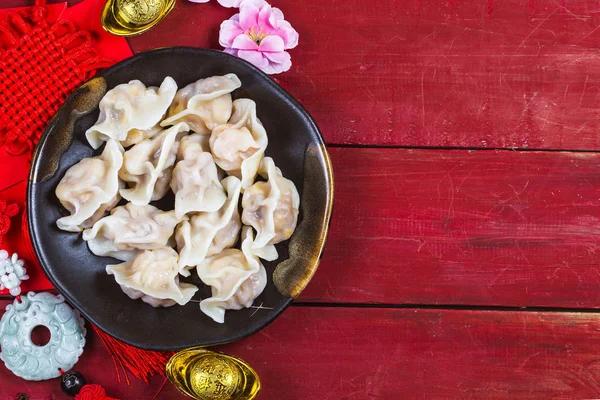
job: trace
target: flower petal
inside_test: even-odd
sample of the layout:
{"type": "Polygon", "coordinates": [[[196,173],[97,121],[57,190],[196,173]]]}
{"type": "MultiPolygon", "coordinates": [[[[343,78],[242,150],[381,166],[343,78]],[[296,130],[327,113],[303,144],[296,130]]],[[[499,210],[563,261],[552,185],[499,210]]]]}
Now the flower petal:
{"type": "Polygon", "coordinates": [[[282,38],[278,36],[274,35],[270,35],[263,39],[257,49],[262,52],[282,52],[284,49],[284,42],[282,38]]]}
{"type": "Polygon", "coordinates": [[[272,9],[272,15],[277,21],[284,20],[284,15],[282,11],[278,8],[274,7],[272,9]]]}
{"type": "Polygon", "coordinates": [[[254,51],[258,50],[259,46],[245,34],[244,34],[237,36],[234,40],[231,46],[233,48],[241,50],[254,50],[254,51]]]}
{"type": "Polygon", "coordinates": [[[221,46],[226,47],[231,47],[236,37],[244,34],[238,22],[230,20],[224,20],[221,25],[219,35],[219,42],[221,46]]]}
{"type": "Polygon", "coordinates": [[[277,26],[276,21],[272,17],[272,9],[269,4],[265,4],[260,8],[258,18],[258,25],[261,30],[266,33],[270,33],[276,30],[277,26]]]}
{"type": "Polygon", "coordinates": [[[285,49],[290,49],[295,48],[298,44],[299,36],[298,32],[294,29],[288,21],[282,20],[278,22],[279,28],[276,34],[282,38],[284,42],[285,49]]]}
{"type": "Polygon", "coordinates": [[[283,18],[283,13],[277,8],[272,8],[269,17],[268,21],[273,30],[277,30],[279,25],[279,21],[284,19],[283,18]]]}
{"type": "Polygon", "coordinates": [[[197,3],[205,3],[209,1],[210,0],[189,0],[190,2],[197,3]]]}
{"type": "Polygon", "coordinates": [[[237,56],[253,64],[260,69],[263,70],[268,67],[269,62],[267,58],[265,58],[261,52],[255,51],[240,50],[237,56]]]}
{"type": "Polygon", "coordinates": [[[258,6],[254,2],[244,1],[240,6],[240,25],[243,30],[247,33],[253,28],[258,32],[258,18],[260,10],[258,6]]]}
{"type": "MultiPolygon", "coordinates": [[[[270,61],[266,67],[261,68],[265,73],[270,74],[276,74],[284,72],[290,69],[292,64],[290,55],[286,52],[282,52],[285,57],[282,57],[281,60],[283,62],[276,62],[270,61]]],[[[266,55],[272,55],[275,53],[263,53],[266,55]]],[[[282,54],[277,53],[279,57],[282,54]]]]}
{"type": "MultiPolygon", "coordinates": [[[[217,0],[221,6],[226,7],[230,7],[228,8],[235,7],[239,7],[242,0],[217,0]]],[[[195,0],[190,0],[193,1],[195,0]]],[[[207,1],[209,0],[205,0],[207,1]]]]}
{"type": "Polygon", "coordinates": [[[263,6],[265,4],[267,4],[268,3],[264,0],[242,0],[239,6],[241,7],[243,3],[249,3],[254,4],[259,8],[263,6]]]}
{"type": "Polygon", "coordinates": [[[288,52],[284,51],[279,51],[281,52],[264,52],[263,54],[269,61],[273,63],[282,64],[287,62],[292,59],[291,58],[290,54],[288,52]]]}
{"type": "Polygon", "coordinates": [[[222,51],[229,54],[230,54],[234,56],[238,56],[238,54],[239,50],[230,48],[226,48],[222,51]]]}

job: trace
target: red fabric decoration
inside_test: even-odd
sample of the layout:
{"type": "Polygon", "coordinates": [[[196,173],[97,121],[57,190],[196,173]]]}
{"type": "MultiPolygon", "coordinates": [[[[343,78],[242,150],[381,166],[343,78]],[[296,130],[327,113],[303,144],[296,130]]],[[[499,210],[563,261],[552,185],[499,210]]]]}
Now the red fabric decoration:
{"type": "Polygon", "coordinates": [[[93,76],[97,69],[110,65],[109,61],[98,56],[89,32],[79,31],[71,21],[59,21],[50,25],[46,19],[45,0],[36,0],[36,6],[32,8],[28,16],[12,12],[6,14],[0,30],[9,44],[8,48],[0,51],[0,130],[0,145],[7,144],[9,154],[19,155],[31,152],[49,121],[69,95],[83,82],[93,76]]]}
{"type": "MultiPolygon", "coordinates": [[[[25,210],[25,201],[27,186],[27,180],[22,176],[19,182],[9,187],[0,188],[0,198],[8,203],[14,203],[19,205],[21,212],[11,219],[11,226],[4,238],[1,247],[11,254],[16,253],[25,261],[25,265],[30,279],[22,282],[21,287],[23,292],[32,291],[41,291],[48,290],[53,288],[40,266],[35,255],[29,236],[27,216],[25,210]]],[[[6,172],[7,164],[14,160],[14,164],[18,165],[18,161],[24,159],[25,156],[16,157],[10,156],[2,151],[6,148],[0,146],[0,180],[1,185],[9,178],[11,174],[6,172]]],[[[0,294],[8,294],[8,291],[0,291],[0,294]]]]}
{"type": "Polygon", "coordinates": [[[75,397],[75,400],[118,400],[107,396],[105,391],[100,385],[94,384],[86,384],[75,397]]]}
{"type": "MultiPolygon", "coordinates": [[[[98,68],[111,65],[133,55],[125,39],[111,35],[103,30],[99,22],[101,10],[106,0],[87,0],[65,10],[66,4],[44,6],[45,0],[36,0],[36,7],[0,11],[0,192],[5,201],[17,204],[25,210],[27,181],[31,152],[50,119],[74,89],[93,76],[98,68]]],[[[149,377],[156,374],[164,374],[164,367],[172,354],[147,351],[122,343],[95,328],[117,365],[128,368],[135,376],[147,382],[149,377]]],[[[27,227],[27,215],[23,213],[21,224],[12,227],[5,237],[4,247],[9,253],[16,252],[25,260],[30,280],[23,282],[23,291],[41,291],[53,288],[41,269],[33,251],[27,227]]],[[[110,399],[99,385],[86,385],[75,399],[81,400],[110,399]]],[[[4,211],[0,212],[0,234],[11,225],[2,215],[14,214],[14,208],[0,206],[4,211]]]]}
{"type": "Polygon", "coordinates": [[[118,379],[120,382],[120,376],[117,364],[130,370],[135,377],[148,383],[148,378],[157,374],[165,376],[165,365],[174,353],[172,352],[161,352],[145,350],[135,347],[120,341],[105,333],[92,324],[93,329],[100,338],[112,357],[115,364],[118,379]]]}
{"type": "MultiPolygon", "coordinates": [[[[31,150],[54,112],[77,86],[95,73],[95,67],[111,65],[132,55],[131,49],[124,38],[111,35],[104,31],[100,24],[99,13],[105,0],[86,0],[73,7],[68,8],[66,3],[43,6],[44,0],[38,0],[35,7],[27,7],[0,11],[0,144],[0,191],[0,197],[8,202],[17,204],[21,209],[25,209],[27,181],[30,164],[31,150]]],[[[27,228],[27,216],[23,212],[21,225],[13,223],[2,244],[3,248],[10,253],[16,252],[25,261],[30,279],[23,282],[23,292],[48,290],[53,288],[41,269],[33,251],[27,228]]],[[[9,292],[0,290],[1,295],[9,292]]]]}
{"type": "Polygon", "coordinates": [[[19,212],[19,208],[17,204],[7,204],[5,200],[0,200],[0,247],[2,246],[4,237],[7,233],[10,228],[11,222],[10,218],[14,216],[19,212]]]}

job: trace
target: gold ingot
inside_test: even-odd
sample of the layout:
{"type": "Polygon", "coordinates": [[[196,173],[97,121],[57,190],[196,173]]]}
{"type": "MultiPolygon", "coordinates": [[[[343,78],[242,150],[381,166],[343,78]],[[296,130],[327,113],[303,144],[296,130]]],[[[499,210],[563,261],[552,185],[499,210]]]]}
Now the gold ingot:
{"type": "Polygon", "coordinates": [[[101,14],[101,24],[105,30],[115,35],[122,36],[133,36],[147,31],[159,22],[174,8],[176,0],[107,0],[101,14]]]}
{"type": "Polygon", "coordinates": [[[256,397],[260,389],[260,380],[256,372],[246,363],[241,359],[221,353],[207,350],[200,347],[193,347],[179,352],[172,356],[166,366],[166,375],[179,391],[196,400],[251,400],[256,397]]]}

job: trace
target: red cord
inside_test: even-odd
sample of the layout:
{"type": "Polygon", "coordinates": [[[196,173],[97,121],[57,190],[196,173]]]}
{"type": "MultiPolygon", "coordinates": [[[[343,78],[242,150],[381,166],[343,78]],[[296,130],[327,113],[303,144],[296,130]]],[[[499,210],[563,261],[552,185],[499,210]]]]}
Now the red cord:
{"type": "MultiPolygon", "coordinates": [[[[116,339],[102,331],[92,324],[91,326],[102,341],[107,350],[115,362],[121,366],[125,371],[125,367],[136,377],[147,383],[149,377],[159,374],[164,376],[165,372],[165,365],[174,353],[172,352],[161,352],[144,350],[127,344],[116,339]]],[[[128,381],[126,372],[124,378],[128,381]]]]}
{"type": "Polygon", "coordinates": [[[163,382],[158,391],[153,397],[151,400],[156,400],[158,396],[162,391],[167,381],[167,378],[164,378],[163,382]]]}
{"type": "Polygon", "coordinates": [[[11,218],[16,215],[19,211],[19,206],[16,204],[7,204],[5,200],[0,200],[0,246],[2,245],[3,239],[6,234],[10,228],[11,224],[11,218]]]}
{"type": "Polygon", "coordinates": [[[60,21],[50,25],[45,18],[46,13],[45,0],[36,0],[36,6],[24,13],[8,12],[7,17],[0,20],[0,145],[6,145],[10,155],[21,155],[30,152],[38,141],[45,127],[69,95],[83,82],[90,78],[98,69],[109,65],[109,61],[99,58],[90,34],[79,30],[71,21],[60,21]]]}
{"type": "Polygon", "coordinates": [[[86,384],[75,397],[75,400],[117,400],[107,396],[105,391],[100,385],[94,384],[86,384]]]}

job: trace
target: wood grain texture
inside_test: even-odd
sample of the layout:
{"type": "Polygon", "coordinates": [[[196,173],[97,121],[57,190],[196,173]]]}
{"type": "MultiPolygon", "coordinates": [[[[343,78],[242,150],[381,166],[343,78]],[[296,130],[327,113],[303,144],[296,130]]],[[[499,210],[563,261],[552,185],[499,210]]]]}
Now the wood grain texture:
{"type": "MultiPolygon", "coordinates": [[[[290,71],[277,77],[284,86],[305,105],[315,118],[329,143],[478,148],[600,149],[599,125],[600,107],[600,9],[596,0],[567,1],[545,0],[494,0],[456,1],[414,0],[408,1],[378,0],[376,4],[363,0],[312,2],[271,1],[281,8],[300,34],[300,45],[291,52],[294,65],[290,71]]],[[[186,45],[219,49],[218,32],[220,22],[234,14],[235,10],[220,7],[216,1],[202,5],[180,0],[174,11],[150,32],[129,39],[134,52],[167,46],[186,45]]],[[[4,0],[2,6],[19,6],[25,4],[24,0],[4,0]]]]}
{"type": "MultiPolygon", "coordinates": [[[[600,84],[600,8],[597,1],[511,0],[442,1],[430,0],[379,0],[375,3],[363,0],[301,2],[273,0],[300,34],[300,45],[291,52],[294,65],[290,71],[276,78],[312,112],[329,143],[420,146],[564,149],[599,149],[600,84]]],[[[180,1],[174,11],[158,26],[146,34],[129,39],[133,49],[139,51],[165,46],[182,45],[218,48],[218,25],[235,12],[221,7],[215,2],[201,5],[180,1]]]]}
{"type": "MultiPolygon", "coordinates": [[[[261,375],[264,387],[259,399],[302,400],[420,399],[495,398],[544,399],[600,398],[599,313],[490,311],[331,307],[326,303],[450,304],[499,306],[600,307],[598,256],[600,181],[600,154],[584,153],[333,148],[331,153],[336,175],[336,201],[331,232],[321,267],[298,301],[321,303],[319,307],[293,306],[262,331],[245,340],[219,348],[248,361],[261,375]]],[[[469,2],[421,0],[295,2],[272,0],[300,32],[300,47],[291,51],[294,67],[276,78],[312,112],[329,143],[346,144],[481,148],[600,149],[598,130],[600,83],[600,6],[597,1],[479,0],[469,2]]],[[[129,40],[135,52],[174,44],[218,48],[218,24],[235,11],[219,7],[215,1],[201,5],[180,0],[174,12],[152,31],[129,40]]],[[[123,399],[151,399],[163,380],[155,378],[148,387],[133,379],[131,387],[117,382],[111,360],[96,336],[90,331],[86,350],[76,369],[106,388],[109,395],[123,399]]],[[[23,382],[0,366],[0,399],[12,400],[19,391],[29,394],[31,400],[64,399],[57,382],[23,382]]],[[[183,399],[169,383],[157,399],[183,399]]],[[[1,7],[23,6],[27,0],[3,0],[1,7]]]]}
{"type": "Polygon", "coordinates": [[[600,153],[588,153],[495,151],[371,149],[335,148],[330,150],[336,181],[336,196],[330,233],[320,268],[300,297],[301,301],[407,304],[447,304],[517,306],[583,307],[600,307],[600,273],[598,255],[600,240],[600,153]]]}
{"type": "MultiPolygon", "coordinates": [[[[293,400],[316,399],[320,400],[409,399],[494,399],[498,398],[541,399],[557,398],[566,399],[600,398],[600,346],[597,339],[600,323],[597,314],[430,310],[292,307],[264,330],[249,338],[220,348],[227,353],[241,357],[254,367],[262,378],[263,390],[258,400],[293,400]]],[[[94,335],[89,334],[90,344],[76,369],[82,371],[88,379],[102,384],[111,396],[123,399],[151,399],[163,380],[155,378],[148,388],[138,382],[132,382],[132,387],[117,383],[111,361],[94,335]]],[[[30,394],[30,400],[68,399],[60,391],[57,380],[38,383],[26,382],[14,377],[1,366],[0,371],[0,399],[12,400],[17,392],[30,394]]],[[[158,399],[180,399],[172,385],[167,384],[158,399]]]]}

